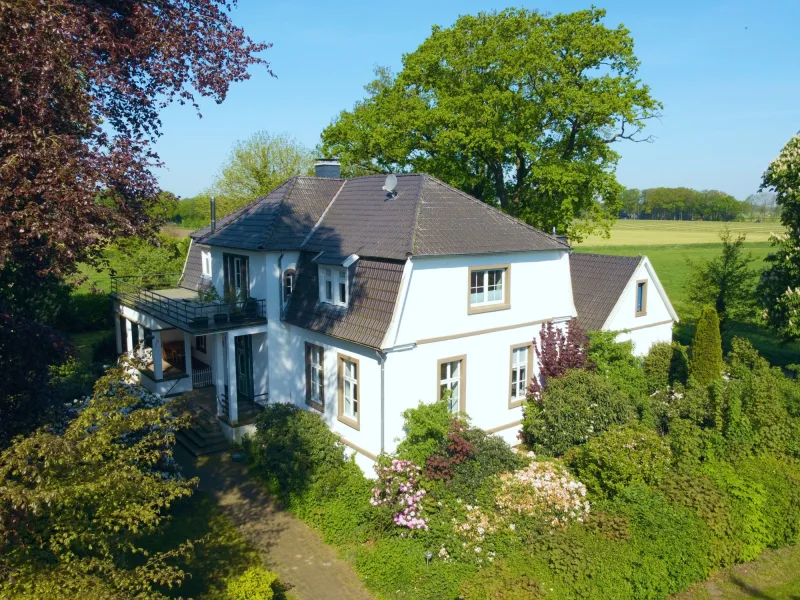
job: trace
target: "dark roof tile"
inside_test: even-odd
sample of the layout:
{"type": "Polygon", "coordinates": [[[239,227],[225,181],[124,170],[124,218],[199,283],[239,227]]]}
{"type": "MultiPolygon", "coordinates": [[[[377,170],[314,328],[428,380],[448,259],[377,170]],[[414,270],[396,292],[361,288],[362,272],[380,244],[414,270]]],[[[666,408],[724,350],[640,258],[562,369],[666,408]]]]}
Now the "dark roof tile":
{"type": "Polygon", "coordinates": [[[589,331],[600,330],[603,326],[643,257],[619,256],[579,253],[571,253],[570,258],[570,267],[574,302],[580,324],[589,331]]]}

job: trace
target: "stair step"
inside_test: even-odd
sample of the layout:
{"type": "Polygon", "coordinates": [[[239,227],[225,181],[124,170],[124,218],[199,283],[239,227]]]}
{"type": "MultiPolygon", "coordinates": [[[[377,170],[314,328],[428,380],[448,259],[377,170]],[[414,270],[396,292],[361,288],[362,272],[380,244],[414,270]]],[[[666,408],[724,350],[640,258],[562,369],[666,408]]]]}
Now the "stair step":
{"type": "Polygon", "coordinates": [[[177,432],[176,437],[177,441],[195,457],[218,453],[226,450],[230,447],[227,441],[208,445],[200,446],[185,434],[185,432],[177,432]]]}
{"type": "Polygon", "coordinates": [[[181,432],[188,437],[199,446],[205,447],[206,446],[224,442],[227,440],[221,430],[219,433],[211,435],[205,435],[193,429],[186,429],[181,432]]]}

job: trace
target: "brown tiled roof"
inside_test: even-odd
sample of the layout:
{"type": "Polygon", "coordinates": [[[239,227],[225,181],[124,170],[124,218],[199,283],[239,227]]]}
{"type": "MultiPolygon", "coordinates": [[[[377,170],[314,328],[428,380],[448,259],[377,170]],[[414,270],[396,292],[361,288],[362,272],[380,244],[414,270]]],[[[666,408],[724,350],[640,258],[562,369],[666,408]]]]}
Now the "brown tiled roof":
{"type": "Polygon", "coordinates": [[[603,326],[643,257],[602,255],[573,252],[570,256],[570,267],[574,302],[579,321],[584,328],[590,331],[600,330],[603,326]]]}
{"type": "Polygon", "coordinates": [[[298,250],[343,183],[340,179],[305,177],[293,177],[268,194],[219,219],[214,234],[207,226],[193,233],[192,236],[198,243],[251,250],[298,250]]]}
{"type": "Polygon", "coordinates": [[[357,255],[398,259],[404,259],[409,256],[472,254],[548,250],[567,250],[568,246],[554,237],[511,217],[489,205],[424,174],[397,175],[396,195],[391,196],[382,190],[385,179],[384,175],[362,177],[346,181],[322,220],[321,224],[303,248],[339,256],[357,255]]]}
{"type": "Polygon", "coordinates": [[[390,324],[398,294],[404,266],[404,261],[381,259],[361,259],[354,264],[349,306],[341,308],[319,302],[318,269],[317,264],[312,262],[314,254],[303,252],[298,263],[296,285],[289,302],[284,317],[286,322],[310,330],[369,347],[379,349],[390,324]]]}

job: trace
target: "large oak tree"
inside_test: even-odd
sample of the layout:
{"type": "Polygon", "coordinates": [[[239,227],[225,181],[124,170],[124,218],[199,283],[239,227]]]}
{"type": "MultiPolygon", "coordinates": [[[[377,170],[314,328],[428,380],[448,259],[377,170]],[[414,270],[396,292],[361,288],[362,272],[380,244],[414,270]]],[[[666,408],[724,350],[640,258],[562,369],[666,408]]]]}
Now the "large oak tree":
{"type": "Polygon", "coordinates": [[[595,9],[551,16],[524,9],[507,10],[462,17],[450,28],[434,27],[431,35],[417,50],[403,57],[403,70],[396,76],[386,69],[378,69],[378,79],[366,87],[368,97],[340,115],[322,133],[324,151],[339,157],[352,172],[424,171],[546,230],[555,227],[576,241],[595,229],[608,230],[619,209],[620,186],[613,175],[619,156],[612,146],[620,140],[641,140],[642,127],[662,107],[637,77],[638,64],[630,32],[622,26],[610,29],[602,23],[606,11],[595,9]]]}

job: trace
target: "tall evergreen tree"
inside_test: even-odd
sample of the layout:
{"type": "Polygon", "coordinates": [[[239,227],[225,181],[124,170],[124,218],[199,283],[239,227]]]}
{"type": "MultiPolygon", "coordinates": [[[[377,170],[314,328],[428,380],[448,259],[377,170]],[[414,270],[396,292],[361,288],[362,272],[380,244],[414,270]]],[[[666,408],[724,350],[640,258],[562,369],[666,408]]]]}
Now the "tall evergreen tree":
{"type": "Polygon", "coordinates": [[[707,385],[721,377],[723,365],[723,356],[719,320],[716,310],[712,305],[706,305],[702,311],[697,326],[691,349],[690,374],[699,385],[707,385]]]}

